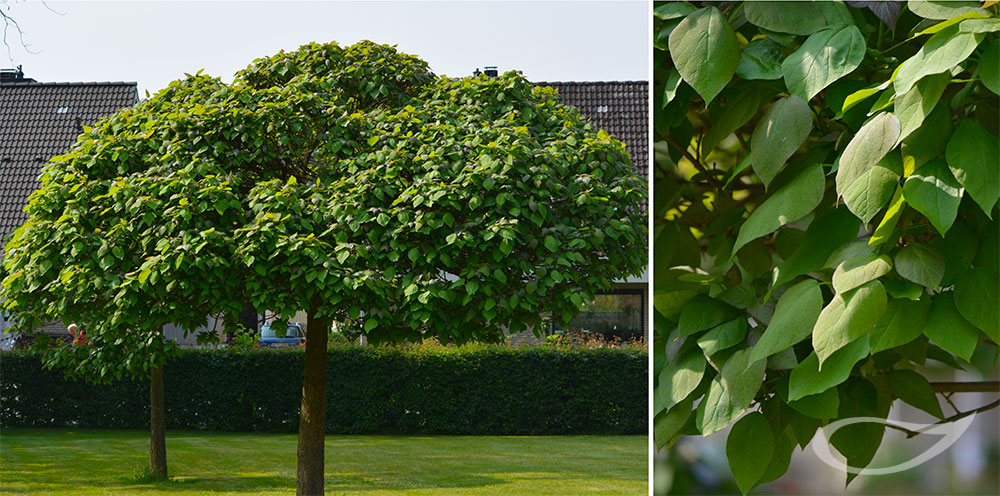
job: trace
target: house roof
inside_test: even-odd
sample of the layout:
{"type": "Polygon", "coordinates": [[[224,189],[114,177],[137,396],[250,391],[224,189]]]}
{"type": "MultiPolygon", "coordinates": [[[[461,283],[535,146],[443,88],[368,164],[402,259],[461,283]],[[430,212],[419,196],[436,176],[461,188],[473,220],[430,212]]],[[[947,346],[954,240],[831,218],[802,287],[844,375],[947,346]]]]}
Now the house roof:
{"type": "Polygon", "coordinates": [[[136,82],[90,82],[68,83],[4,82],[0,86],[0,241],[27,219],[23,210],[29,195],[39,187],[38,177],[42,165],[51,158],[68,150],[82,131],[81,126],[90,125],[99,119],[137,102],[138,96],[136,82]]]}
{"type": "Polygon", "coordinates": [[[644,81],[623,81],[619,82],[540,82],[535,84],[539,86],[548,86],[558,89],[557,99],[560,103],[573,106],[579,109],[582,115],[598,128],[604,130],[624,143],[638,175],[643,178],[649,177],[648,142],[649,131],[648,116],[648,83],[644,81]]]}

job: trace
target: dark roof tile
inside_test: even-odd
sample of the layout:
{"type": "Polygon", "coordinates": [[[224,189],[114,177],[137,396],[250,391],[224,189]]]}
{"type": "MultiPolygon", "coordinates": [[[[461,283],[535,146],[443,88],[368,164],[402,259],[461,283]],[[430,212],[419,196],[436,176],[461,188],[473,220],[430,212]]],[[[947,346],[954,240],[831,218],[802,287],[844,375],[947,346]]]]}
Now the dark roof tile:
{"type": "Polygon", "coordinates": [[[18,82],[0,84],[0,241],[26,220],[23,209],[30,194],[37,188],[41,166],[51,158],[68,150],[82,131],[81,126],[90,124],[138,101],[136,82],[48,83],[18,82]]]}

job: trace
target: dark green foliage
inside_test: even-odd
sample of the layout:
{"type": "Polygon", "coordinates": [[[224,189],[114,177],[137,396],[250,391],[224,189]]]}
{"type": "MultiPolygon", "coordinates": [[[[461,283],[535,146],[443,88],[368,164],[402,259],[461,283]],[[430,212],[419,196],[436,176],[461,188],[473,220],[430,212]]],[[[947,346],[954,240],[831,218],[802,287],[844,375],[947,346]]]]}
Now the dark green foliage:
{"type": "MultiPolygon", "coordinates": [[[[656,153],[654,218],[655,428],[657,446],[669,446],[678,436],[693,434],[678,420],[696,414],[696,432],[708,436],[762,407],[777,447],[770,467],[759,460],[768,456],[733,441],[765,429],[762,420],[731,431],[730,465],[743,493],[780,476],[787,467],[788,426],[804,448],[818,427],[836,419],[865,415],[884,418],[897,398],[942,418],[937,390],[928,383],[927,357],[952,367],[995,374],[1000,325],[997,275],[1000,181],[996,75],[1000,6],[945,2],[800,2],[667,2],[654,7],[654,149],[656,153]],[[736,319],[753,327],[722,348],[712,345],[725,330],[720,324],[736,319]]],[[[880,446],[884,426],[865,424],[838,431],[830,442],[855,467],[866,467],[880,446]]]]}
{"type": "MultiPolygon", "coordinates": [[[[341,434],[435,434],[506,435],[644,433],[647,428],[646,383],[647,353],[632,349],[577,349],[480,347],[469,349],[416,349],[349,346],[328,350],[329,382],[327,408],[327,432],[341,434]]],[[[168,360],[165,367],[166,421],[168,429],[295,432],[298,424],[303,358],[302,350],[185,350],[168,360]]],[[[148,381],[118,381],[102,386],[66,379],[61,370],[44,370],[38,357],[25,352],[3,353],[0,380],[0,425],[99,428],[144,428],[149,421],[148,381]]]]}

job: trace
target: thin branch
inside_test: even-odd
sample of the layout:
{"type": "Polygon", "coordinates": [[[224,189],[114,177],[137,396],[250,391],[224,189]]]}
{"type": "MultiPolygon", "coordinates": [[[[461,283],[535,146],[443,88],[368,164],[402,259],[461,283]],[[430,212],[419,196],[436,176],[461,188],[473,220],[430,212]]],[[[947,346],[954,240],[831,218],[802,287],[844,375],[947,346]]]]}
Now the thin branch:
{"type": "Polygon", "coordinates": [[[932,382],[931,385],[936,393],[974,392],[1000,392],[1000,381],[983,381],[979,382],[932,382]]]}
{"type": "Polygon", "coordinates": [[[919,431],[913,431],[893,424],[887,423],[885,425],[890,428],[901,431],[907,434],[907,438],[911,438],[923,433],[927,430],[934,426],[957,421],[970,415],[984,412],[1000,406],[1000,400],[996,400],[996,401],[973,410],[958,413],[952,416],[948,417],[926,427],[926,428],[919,431]]]}
{"type": "Polygon", "coordinates": [[[708,181],[714,185],[718,189],[722,189],[722,184],[712,175],[708,171],[703,164],[700,163],[695,157],[691,155],[687,148],[681,145],[672,137],[668,135],[663,136],[667,142],[684,155],[684,157],[688,159],[700,173],[706,177],[708,181]]]}
{"type": "Polygon", "coordinates": [[[943,397],[947,403],[951,406],[953,410],[957,413],[960,411],[951,399],[951,398],[955,393],[951,392],[953,393],[948,393],[943,395],[943,397]]]}

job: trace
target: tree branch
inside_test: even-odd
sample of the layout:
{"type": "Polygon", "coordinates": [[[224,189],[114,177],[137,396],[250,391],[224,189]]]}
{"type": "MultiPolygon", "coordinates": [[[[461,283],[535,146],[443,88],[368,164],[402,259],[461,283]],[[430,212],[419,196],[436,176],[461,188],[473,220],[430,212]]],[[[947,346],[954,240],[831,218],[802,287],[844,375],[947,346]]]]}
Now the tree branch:
{"type": "Polygon", "coordinates": [[[907,438],[911,438],[923,433],[927,429],[934,426],[957,421],[970,415],[984,412],[1000,406],[1000,400],[996,400],[996,401],[973,410],[965,412],[961,412],[930,425],[923,430],[918,431],[914,431],[895,425],[888,423],[884,424],[888,427],[903,432],[907,434],[907,438]]]}
{"type": "Polygon", "coordinates": [[[681,145],[672,137],[668,135],[664,135],[665,140],[676,149],[682,153],[693,165],[700,173],[706,177],[708,181],[714,185],[718,189],[722,189],[722,184],[712,175],[708,171],[703,164],[700,163],[695,157],[691,155],[687,148],[681,145]]]}
{"type": "Polygon", "coordinates": [[[1000,392],[1000,381],[983,381],[979,382],[932,382],[931,385],[936,393],[973,392],[1000,392]]]}

